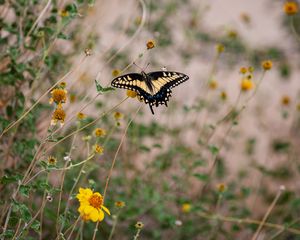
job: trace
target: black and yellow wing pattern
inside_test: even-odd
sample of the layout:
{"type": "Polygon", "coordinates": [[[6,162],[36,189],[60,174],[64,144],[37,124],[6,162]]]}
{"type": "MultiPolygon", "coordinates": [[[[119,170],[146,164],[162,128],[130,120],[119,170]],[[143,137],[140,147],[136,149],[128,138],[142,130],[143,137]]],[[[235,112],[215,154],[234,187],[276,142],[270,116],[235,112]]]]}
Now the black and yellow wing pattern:
{"type": "Polygon", "coordinates": [[[153,106],[157,107],[161,104],[165,104],[167,106],[168,101],[171,96],[172,91],[171,89],[180,84],[188,80],[189,78],[188,76],[182,73],[177,72],[163,71],[158,71],[156,72],[151,72],[149,73],[141,72],[141,74],[137,73],[132,73],[116,77],[111,84],[114,87],[118,88],[122,88],[130,90],[135,91],[139,100],[144,102],[149,105],[152,113],[154,115],[153,106]]]}

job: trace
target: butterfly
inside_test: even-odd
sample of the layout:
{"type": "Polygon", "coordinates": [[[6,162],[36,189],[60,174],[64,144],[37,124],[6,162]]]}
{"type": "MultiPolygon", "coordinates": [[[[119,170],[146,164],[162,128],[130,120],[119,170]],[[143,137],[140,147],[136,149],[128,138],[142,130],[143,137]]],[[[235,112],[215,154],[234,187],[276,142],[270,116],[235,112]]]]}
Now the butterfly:
{"type": "Polygon", "coordinates": [[[160,104],[164,104],[168,107],[167,103],[171,95],[172,91],[171,89],[180,84],[188,80],[189,78],[188,76],[182,73],[177,72],[165,71],[159,71],[147,73],[143,71],[140,73],[130,73],[125,75],[119,76],[114,79],[111,84],[113,87],[126,89],[131,90],[136,92],[138,99],[146,104],[148,104],[151,110],[152,114],[154,114],[153,107],[154,106],[158,107],[160,104]]]}

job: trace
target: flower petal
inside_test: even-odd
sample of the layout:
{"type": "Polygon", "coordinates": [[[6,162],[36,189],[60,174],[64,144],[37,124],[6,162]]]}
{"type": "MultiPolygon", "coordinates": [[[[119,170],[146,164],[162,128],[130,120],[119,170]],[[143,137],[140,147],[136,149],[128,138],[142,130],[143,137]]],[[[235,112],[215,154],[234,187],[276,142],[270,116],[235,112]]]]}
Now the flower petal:
{"type": "Polygon", "coordinates": [[[109,209],[102,205],[101,207],[109,216],[110,214],[110,213],[109,209]]]}
{"type": "Polygon", "coordinates": [[[92,206],[87,205],[88,206],[85,206],[84,211],[85,215],[86,213],[87,215],[91,213],[94,209],[92,206]]]}
{"type": "Polygon", "coordinates": [[[99,218],[99,213],[94,207],[93,209],[90,214],[91,215],[89,215],[91,220],[94,222],[96,222],[99,218]]]}
{"type": "Polygon", "coordinates": [[[98,219],[98,221],[102,221],[104,218],[104,212],[101,210],[99,210],[98,219]]]}

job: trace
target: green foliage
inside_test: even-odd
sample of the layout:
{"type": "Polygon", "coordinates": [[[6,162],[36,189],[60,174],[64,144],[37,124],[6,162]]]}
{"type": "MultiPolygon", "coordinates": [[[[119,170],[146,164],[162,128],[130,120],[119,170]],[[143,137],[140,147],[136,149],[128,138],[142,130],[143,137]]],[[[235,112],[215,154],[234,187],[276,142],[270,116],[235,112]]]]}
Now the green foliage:
{"type": "MultiPolygon", "coordinates": [[[[269,76],[261,67],[261,61],[268,59],[272,60],[279,79],[280,85],[292,82],[292,73],[296,72],[290,52],[281,46],[266,43],[261,46],[248,44],[240,33],[229,26],[213,31],[203,24],[207,6],[194,6],[193,1],[146,1],[147,21],[142,23],[143,9],[135,6],[130,8],[128,20],[121,14],[127,6],[125,1],[106,14],[106,5],[93,0],[53,1],[40,1],[34,0],[0,1],[1,48],[0,81],[0,183],[1,239],[109,239],[110,234],[116,239],[238,239],[254,235],[275,198],[276,202],[262,229],[260,237],[271,238],[278,233],[278,239],[298,239],[300,226],[297,220],[300,207],[300,200],[295,186],[300,170],[298,144],[299,112],[294,105],[298,104],[298,98],[285,106],[276,105],[279,114],[269,121],[265,109],[271,107],[270,101],[263,101],[267,94],[260,90],[261,84],[259,76],[269,76]],[[162,105],[154,116],[148,113],[148,109],[136,99],[128,99],[121,103],[119,93],[109,86],[110,72],[117,67],[123,71],[132,71],[133,62],[140,64],[151,62],[150,68],[160,69],[165,66],[175,71],[185,72],[193,68],[197,69],[189,76],[192,88],[175,91],[167,109],[162,105]],[[97,225],[88,219],[90,213],[79,214],[83,202],[91,206],[101,203],[110,210],[111,214],[105,213],[105,219],[97,225]],[[257,88],[242,92],[238,83],[229,84],[228,76],[250,77],[257,88]],[[105,198],[78,202],[79,188],[89,188],[94,192],[98,192],[105,198]],[[66,101],[53,100],[51,106],[48,102],[54,88],[66,91],[66,101]],[[55,110],[60,110],[67,115],[63,121],[53,124],[55,110]],[[86,48],[92,48],[92,56],[84,55],[84,63],[76,61],[86,48]],[[144,48],[148,38],[155,40],[155,50],[144,48]],[[89,80],[100,73],[105,77],[94,83],[89,80]],[[96,136],[95,128],[103,128],[104,136],[96,136]],[[239,67],[247,67],[247,73],[237,75],[239,67]],[[215,88],[209,87],[210,80],[216,80],[218,84],[215,88]],[[95,151],[97,144],[104,148],[103,154],[95,151]],[[134,227],[137,221],[143,221],[143,228],[134,227]],[[105,26],[105,37],[99,30],[109,22],[110,26],[105,26]],[[222,44],[222,50],[215,49],[216,44],[222,44]],[[225,92],[227,97],[220,97],[220,92],[225,92]],[[206,67],[197,68],[203,61],[206,67]],[[126,206],[117,206],[121,200],[126,206]],[[140,28],[139,37],[133,38],[140,28]],[[139,103],[142,108],[136,113],[139,103]],[[197,96],[189,92],[193,89],[197,96]],[[286,184],[287,190],[280,186],[286,184]]],[[[299,33],[299,15],[293,19],[294,33],[299,33]]],[[[272,79],[268,79],[266,85],[273,85],[272,79]]]]}

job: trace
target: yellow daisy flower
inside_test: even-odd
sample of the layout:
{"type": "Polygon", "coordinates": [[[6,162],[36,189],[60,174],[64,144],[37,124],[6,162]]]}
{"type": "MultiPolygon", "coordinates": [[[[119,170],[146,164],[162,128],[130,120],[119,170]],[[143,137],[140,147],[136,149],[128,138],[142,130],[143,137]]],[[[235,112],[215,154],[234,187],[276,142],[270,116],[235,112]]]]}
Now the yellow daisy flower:
{"type": "Polygon", "coordinates": [[[94,132],[94,133],[96,137],[101,137],[106,135],[106,131],[104,129],[100,128],[96,128],[94,132]]]}
{"type": "Polygon", "coordinates": [[[213,90],[217,88],[218,86],[218,82],[215,80],[211,80],[208,85],[209,85],[209,88],[213,90]]]}
{"type": "Polygon", "coordinates": [[[146,45],[146,46],[148,50],[154,48],[155,46],[155,41],[153,40],[149,40],[146,45]]]}
{"type": "Polygon", "coordinates": [[[182,204],[181,210],[183,211],[181,212],[187,213],[191,211],[191,204],[187,203],[183,203],[185,204],[182,204]]]}
{"type": "Polygon", "coordinates": [[[252,89],[253,87],[254,89],[254,84],[252,80],[247,78],[243,78],[241,82],[241,90],[243,91],[247,91],[252,89]]]}
{"type": "Polygon", "coordinates": [[[67,91],[65,89],[57,88],[51,91],[51,96],[52,96],[49,101],[50,104],[54,102],[57,104],[64,103],[66,102],[67,96],[67,91]]]}
{"type": "Polygon", "coordinates": [[[134,98],[138,95],[137,94],[136,92],[131,90],[127,90],[127,96],[133,98],[134,98]]]}
{"type": "Polygon", "coordinates": [[[261,63],[264,70],[266,71],[271,69],[273,65],[273,64],[271,60],[267,60],[265,61],[264,61],[261,63]]]}
{"type": "Polygon", "coordinates": [[[284,5],[284,12],[288,15],[294,15],[294,14],[298,13],[298,6],[296,2],[291,1],[287,1],[284,5]]]}
{"type": "Polygon", "coordinates": [[[123,114],[119,112],[115,112],[114,115],[115,120],[119,120],[123,118],[125,116],[123,114]]]}
{"type": "Polygon", "coordinates": [[[58,105],[58,106],[53,113],[51,123],[51,125],[56,125],[59,120],[62,126],[63,125],[66,117],[66,114],[61,105],[58,105]]]}
{"type": "Polygon", "coordinates": [[[81,218],[85,221],[86,221],[90,220],[94,222],[101,221],[104,219],[104,212],[110,215],[110,213],[109,209],[104,206],[103,203],[103,196],[98,192],[94,192],[89,188],[80,188],[78,193],[76,197],[80,204],[80,208],[79,206],[78,211],[80,214],[81,218]]]}

